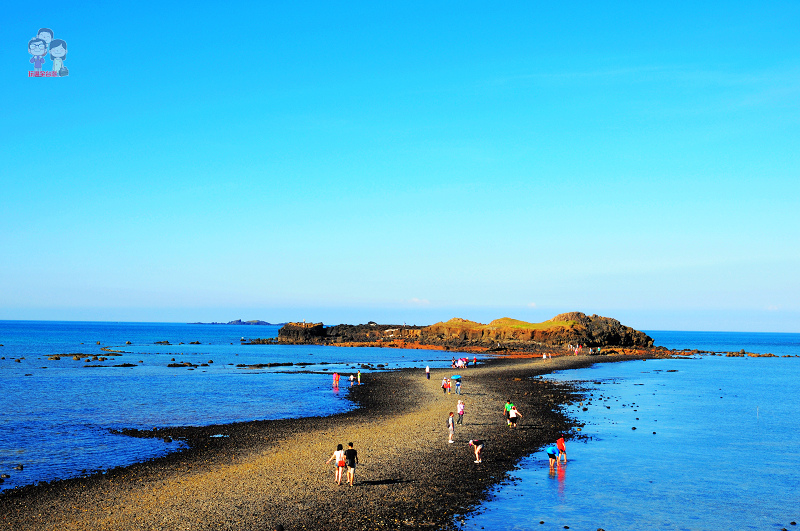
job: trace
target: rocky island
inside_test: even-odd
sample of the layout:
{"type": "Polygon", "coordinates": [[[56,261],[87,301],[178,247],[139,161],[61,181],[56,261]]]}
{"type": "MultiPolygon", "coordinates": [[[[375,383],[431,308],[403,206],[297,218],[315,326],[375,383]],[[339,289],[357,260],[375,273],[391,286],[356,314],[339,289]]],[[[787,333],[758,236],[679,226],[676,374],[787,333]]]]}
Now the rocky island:
{"type": "Polygon", "coordinates": [[[223,325],[260,325],[277,326],[287,324],[285,323],[270,323],[265,321],[259,320],[255,320],[243,321],[239,319],[225,323],[218,322],[204,323],[200,322],[190,323],[187,324],[200,324],[223,325]]]}
{"type": "Polygon", "coordinates": [[[531,323],[509,318],[497,319],[487,324],[457,318],[427,326],[383,325],[372,322],[366,324],[325,326],[321,323],[288,323],[279,330],[278,343],[354,346],[394,346],[410,348],[437,348],[446,350],[534,352],[546,349],[573,349],[579,346],[587,349],[612,347],[633,348],[653,348],[653,339],[646,334],[624,325],[615,319],[596,315],[588,316],[578,311],[558,315],[541,323],[531,323]]]}

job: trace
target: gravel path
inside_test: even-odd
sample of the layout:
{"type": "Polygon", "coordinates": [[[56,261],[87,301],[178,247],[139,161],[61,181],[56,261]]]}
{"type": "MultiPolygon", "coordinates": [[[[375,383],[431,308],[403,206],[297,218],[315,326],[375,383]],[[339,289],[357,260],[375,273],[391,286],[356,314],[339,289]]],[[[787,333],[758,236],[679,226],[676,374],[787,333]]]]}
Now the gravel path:
{"type": "Polygon", "coordinates": [[[350,396],[360,407],[348,413],[319,418],[253,422],[197,428],[166,429],[133,435],[184,438],[192,445],[189,450],[103,474],[28,487],[0,495],[0,528],[18,530],[273,530],[278,523],[288,529],[345,530],[368,529],[454,529],[454,522],[484,498],[489,488],[506,477],[520,459],[574,428],[558,406],[578,398],[570,386],[538,380],[537,374],[617,359],[579,356],[543,360],[520,359],[495,362],[483,367],[461,370],[466,411],[463,426],[457,426],[454,445],[447,442],[446,415],[456,409],[457,394],[443,395],[440,386],[441,378],[453,370],[432,370],[428,381],[421,370],[363,374],[364,384],[351,389],[350,396]],[[359,455],[355,486],[335,484],[333,466],[324,464],[339,443],[345,446],[352,441],[359,455]],[[501,411],[506,399],[514,400],[524,416],[520,429],[508,429],[501,411]],[[487,440],[482,464],[476,464],[468,442],[473,437],[487,440]],[[228,437],[210,438],[211,434],[224,434],[228,437]]]}

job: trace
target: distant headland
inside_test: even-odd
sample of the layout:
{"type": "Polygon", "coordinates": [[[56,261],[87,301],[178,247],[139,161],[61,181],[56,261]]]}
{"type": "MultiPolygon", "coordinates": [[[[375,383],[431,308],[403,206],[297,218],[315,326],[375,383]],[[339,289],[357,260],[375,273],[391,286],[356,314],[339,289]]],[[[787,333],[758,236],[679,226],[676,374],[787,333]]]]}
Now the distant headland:
{"type": "Polygon", "coordinates": [[[200,322],[188,323],[189,324],[200,324],[223,325],[258,325],[281,326],[288,324],[286,323],[270,323],[265,321],[257,320],[242,321],[240,318],[236,320],[225,323],[218,322],[204,323],[200,322]]]}
{"type": "Polygon", "coordinates": [[[623,349],[654,348],[653,339],[645,333],[621,324],[618,320],[596,315],[588,316],[578,311],[558,315],[549,320],[539,323],[531,323],[509,318],[497,319],[487,324],[457,318],[427,326],[383,325],[372,322],[366,324],[325,326],[321,323],[287,323],[279,330],[277,342],[288,344],[310,344],[352,346],[368,345],[413,348],[435,348],[447,350],[500,351],[514,351],[529,352],[544,349],[596,349],[599,354],[610,347],[623,349]]]}

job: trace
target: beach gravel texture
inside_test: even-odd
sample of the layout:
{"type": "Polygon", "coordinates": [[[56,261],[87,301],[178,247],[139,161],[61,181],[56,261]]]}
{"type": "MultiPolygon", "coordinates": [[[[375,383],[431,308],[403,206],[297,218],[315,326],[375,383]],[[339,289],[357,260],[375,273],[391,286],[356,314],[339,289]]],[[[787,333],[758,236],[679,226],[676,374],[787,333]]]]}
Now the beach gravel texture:
{"type": "Polygon", "coordinates": [[[452,370],[432,370],[428,381],[420,368],[362,375],[364,384],[351,389],[350,398],[359,406],[352,411],[334,416],[252,422],[194,428],[172,428],[129,434],[184,439],[190,444],[189,450],[100,474],[31,486],[0,494],[0,528],[18,530],[272,530],[280,523],[285,529],[352,530],[433,528],[456,529],[458,519],[486,497],[490,487],[508,477],[520,459],[574,428],[559,406],[580,398],[571,386],[535,378],[539,374],[614,360],[579,356],[540,360],[522,359],[493,361],[485,366],[463,370],[463,396],[443,394],[439,384],[452,370]],[[345,446],[352,441],[361,461],[356,470],[355,486],[335,483],[333,465],[324,463],[340,443],[345,446]],[[460,398],[467,402],[463,425],[456,426],[455,443],[449,445],[446,419],[460,398]],[[524,416],[518,429],[508,428],[502,413],[505,400],[512,399],[524,416]],[[482,463],[476,465],[469,439],[486,440],[482,463]]]}

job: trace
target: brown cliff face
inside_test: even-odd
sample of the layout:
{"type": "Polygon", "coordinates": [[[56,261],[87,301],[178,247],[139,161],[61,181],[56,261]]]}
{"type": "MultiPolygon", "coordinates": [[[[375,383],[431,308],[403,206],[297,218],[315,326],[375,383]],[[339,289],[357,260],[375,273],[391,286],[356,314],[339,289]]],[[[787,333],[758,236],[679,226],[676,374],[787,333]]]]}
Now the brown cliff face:
{"type": "Polygon", "coordinates": [[[447,322],[434,324],[422,330],[422,341],[452,346],[456,343],[492,345],[499,347],[516,347],[525,350],[527,346],[551,346],[582,345],[588,348],[613,346],[634,347],[653,347],[653,340],[644,333],[623,325],[617,320],[596,315],[588,316],[578,311],[559,315],[542,323],[528,323],[506,318],[496,320],[486,325],[460,319],[453,319],[447,322]]]}
{"type": "Polygon", "coordinates": [[[542,347],[565,347],[569,345],[582,345],[587,348],[616,346],[621,347],[653,347],[653,340],[644,333],[623,325],[617,320],[596,315],[588,316],[578,311],[559,315],[542,323],[529,323],[508,318],[498,319],[486,325],[458,318],[425,327],[369,324],[363,325],[338,325],[326,328],[321,324],[289,323],[279,331],[279,342],[286,343],[330,344],[345,343],[381,342],[399,339],[414,341],[424,345],[432,345],[454,349],[470,347],[475,347],[532,351],[542,347]]]}

